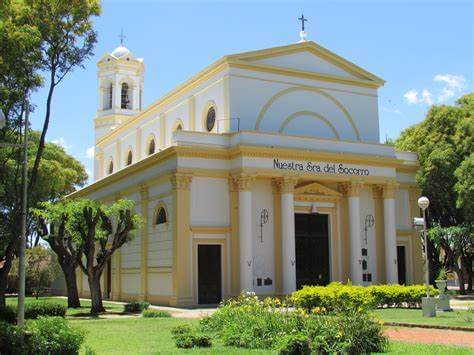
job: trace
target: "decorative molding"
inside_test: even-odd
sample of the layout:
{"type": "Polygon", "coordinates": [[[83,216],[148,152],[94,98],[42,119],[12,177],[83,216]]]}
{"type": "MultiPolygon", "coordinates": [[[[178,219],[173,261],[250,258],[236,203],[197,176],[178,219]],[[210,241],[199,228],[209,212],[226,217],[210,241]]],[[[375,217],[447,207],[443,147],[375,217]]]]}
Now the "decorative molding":
{"type": "Polygon", "coordinates": [[[396,191],[398,190],[399,184],[393,183],[388,183],[390,184],[383,185],[383,198],[386,199],[394,199],[395,197],[396,191]]]}
{"type": "Polygon", "coordinates": [[[283,177],[277,180],[276,180],[281,194],[290,194],[294,193],[296,184],[298,183],[298,178],[293,176],[283,176],[283,177]]]}
{"type": "Polygon", "coordinates": [[[215,234],[219,235],[228,233],[232,230],[230,226],[191,226],[190,229],[192,233],[197,234],[215,234]]]}
{"type": "Polygon", "coordinates": [[[350,197],[357,197],[359,196],[361,191],[364,186],[363,182],[358,181],[356,182],[347,182],[339,183],[338,186],[339,191],[345,196],[350,197]]]}
{"type": "Polygon", "coordinates": [[[239,191],[250,191],[254,182],[256,178],[255,175],[245,174],[241,174],[237,175],[234,175],[231,177],[233,181],[232,183],[236,185],[233,186],[239,191]]]}
{"type": "Polygon", "coordinates": [[[299,186],[295,188],[295,192],[294,190],[295,195],[304,194],[319,194],[337,197],[341,197],[342,195],[341,193],[337,191],[327,187],[317,182],[310,182],[299,186]]]}
{"type": "Polygon", "coordinates": [[[373,199],[382,199],[383,197],[383,185],[375,184],[373,185],[372,186],[372,191],[373,199]]]}
{"type": "Polygon", "coordinates": [[[188,174],[176,173],[171,178],[171,182],[173,190],[189,190],[191,186],[192,179],[192,175],[188,174]]]}

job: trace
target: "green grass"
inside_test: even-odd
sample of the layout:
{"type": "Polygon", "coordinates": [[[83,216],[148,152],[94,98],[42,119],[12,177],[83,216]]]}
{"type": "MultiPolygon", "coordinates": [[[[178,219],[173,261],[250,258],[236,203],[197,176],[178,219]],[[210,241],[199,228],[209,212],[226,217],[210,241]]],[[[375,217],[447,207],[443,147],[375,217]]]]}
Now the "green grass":
{"type": "Polygon", "coordinates": [[[428,317],[423,317],[421,309],[398,309],[395,308],[391,309],[380,309],[373,311],[377,314],[386,322],[396,322],[418,324],[451,326],[474,327],[474,312],[464,310],[449,312],[437,312],[437,316],[432,318],[428,317]]]}
{"type": "Polygon", "coordinates": [[[389,353],[396,354],[416,354],[439,355],[471,355],[473,350],[465,347],[450,346],[446,345],[424,344],[420,344],[400,342],[396,341],[397,342],[391,342],[390,345],[389,353]]]}
{"type": "MultiPolygon", "coordinates": [[[[81,300],[81,308],[71,308],[67,310],[67,316],[74,316],[85,315],[87,316],[90,310],[91,302],[88,300],[81,300]]],[[[38,302],[50,302],[59,303],[67,306],[67,299],[59,297],[40,297],[38,300],[34,297],[26,297],[25,304],[33,303],[38,302]]],[[[107,312],[123,312],[123,305],[107,302],[103,302],[104,306],[107,312]]],[[[17,297],[10,297],[6,299],[7,306],[8,305],[16,307],[17,305],[17,297]]]]}

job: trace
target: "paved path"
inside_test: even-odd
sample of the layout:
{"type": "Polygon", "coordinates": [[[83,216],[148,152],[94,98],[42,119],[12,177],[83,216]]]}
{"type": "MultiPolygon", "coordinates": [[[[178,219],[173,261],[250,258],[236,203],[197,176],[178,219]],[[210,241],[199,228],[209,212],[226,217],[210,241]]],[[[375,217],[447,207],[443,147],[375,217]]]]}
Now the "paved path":
{"type": "Polygon", "coordinates": [[[453,345],[462,346],[474,348],[474,334],[471,332],[431,329],[417,328],[386,328],[384,332],[388,336],[390,340],[403,341],[403,342],[418,343],[434,344],[453,345]]]}

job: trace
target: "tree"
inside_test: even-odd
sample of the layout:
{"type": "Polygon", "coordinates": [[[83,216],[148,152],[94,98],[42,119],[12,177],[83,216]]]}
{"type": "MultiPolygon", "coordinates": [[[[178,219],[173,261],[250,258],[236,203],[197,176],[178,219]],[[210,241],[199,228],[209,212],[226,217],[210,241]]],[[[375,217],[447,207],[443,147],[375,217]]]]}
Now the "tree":
{"type": "MultiPolygon", "coordinates": [[[[43,165],[42,160],[47,148],[46,136],[50,121],[52,101],[55,87],[74,69],[79,66],[92,55],[92,50],[96,40],[96,34],[92,28],[91,18],[100,14],[100,5],[98,0],[72,0],[68,1],[46,0],[4,0],[0,8],[0,108],[7,119],[7,125],[5,129],[0,130],[0,141],[17,144],[21,143],[23,129],[29,129],[24,126],[25,100],[29,98],[30,93],[43,83],[42,73],[48,77],[49,85],[45,118],[42,130],[36,138],[36,148],[28,154],[35,157],[30,170],[28,187],[29,195],[28,205],[34,207],[38,196],[44,197],[43,192],[36,191],[40,183],[41,170],[49,164],[43,165]]],[[[20,219],[22,210],[20,188],[21,171],[20,167],[21,149],[6,149],[9,154],[1,154],[0,161],[2,177],[9,176],[1,182],[0,193],[7,196],[8,202],[0,201],[0,307],[5,305],[4,293],[8,275],[18,248],[20,219]],[[3,169],[8,164],[9,173],[5,175],[3,169]]],[[[54,195],[54,191],[46,191],[50,195],[54,195]]]]}
{"type": "Polygon", "coordinates": [[[68,308],[78,308],[81,306],[77,286],[76,272],[81,255],[80,250],[70,235],[66,233],[67,214],[64,210],[64,206],[62,202],[55,203],[57,204],[48,203],[42,204],[42,209],[35,210],[35,214],[38,218],[38,233],[44,240],[48,242],[52,250],[56,253],[58,261],[65,278],[68,303],[68,308]]]}
{"type": "MultiPolygon", "coordinates": [[[[37,299],[42,290],[49,288],[52,282],[59,274],[60,270],[56,259],[56,255],[51,250],[40,245],[26,250],[26,288],[28,293],[34,294],[37,299]]],[[[18,276],[18,263],[16,259],[15,265],[11,273],[14,276],[18,276]]]]}
{"type": "Polygon", "coordinates": [[[66,254],[76,255],[75,261],[88,278],[89,289],[91,294],[91,314],[105,312],[102,302],[102,295],[100,282],[104,269],[115,251],[133,238],[133,233],[142,223],[142,218],[133,211],[134,201],[120,200],[109,206],[104,205],[99,202],[85,199],[59,201],[55,204],[49,203],[44,204],[43,209],[37,213],[44,221],[43,226],[52,221],[57,232],[53,233],[45,233],[47,240],[60,239],[66,236],[66,242],[58,241],[59,245],[68,244],[58,255],[59,260],[66,254]]]}
{"type": "MultiPolygon", "coordinates": [[[[471,93],[460,98],[455,106],[432,106],[423,121],[406,129],[396,141],[396,145],[398,149],[417,152],[420,164],[420,168],[416,176],[416,181],[423,194],[429,197],[430,201],[429,215],[429,221],[431,225],[439,224],[440,228],[458,227],[464,230],[466,223],[472,225],[474,218],[474,210],[471,203],[474,198],[473,179],[473,162],[472,153],[474,149],[474,94],[471,93]]],[[[431,265],[441,266],[439,259],[439,250],[436,246],[441,247],[440,236],[429,240],[428,253],[431,257],[431,265]]],[[[460,238],[464,234],[448,230],[443,230],[444,234],[448,233],[450,242],[444,245],[456,245],[452,238],[460,238]]],[[[472,263],[472,248],[468,253],[467,258],[461,258],[462,263],[472,263]]],[[[461,268],[470,274],[465,279],[472,279],[472,269],[465,265],[461,268]]],[[[437,271],[432,269],[430,274],[434,275],[437,271]]],[[[436,230],[436,235],[441,234],[440,230],[436,230]]],[[[469,286],[472,290],[472,281],[469,286]]]]}
{"type": "MultiPolygon", "coordinates": [[[[20,185],[17,183],[20,165],[13,152],[18,148],[1,148],[0,153],[0,160],[3,164],[0,170],[0,252],[3,264],[0,270],[0,307],[5,304],[5,289],[17,245],[20,225],[18,212],[19,204],[20,185]]],[[[39,168],[37,186],[29,196],[29,206],[38,207],[41,202],[54,201],[67,194],[75,191],[78,186],[83,186],[87,180],[87,175],[84,168],[79,161],[67,154],[61,146],[48,142],[45,146],[44,155],[39,168]]],[[[36,152],[39,141],[40,133],[36,131],[31,131],[29,142],[29,172],[33,164],[33,156],[32,152],[36,152]]],[[[29,235],[33,236],[33,232],[36,228],[36,219],[29,213],[28,218],[28,225],[29,235]]],[[[11,133],[5,137],[8,142],[15,142],[17,138],[11,133]]],[[[38,235],[35,240],[31,239],[28,245],[33,246],[38,244],[38,235]]]]}
{"type": "Polygon", "coordinates": [[[48,0],[25,0],[29,7],[31,18],[41,35],[42,70],[48,74],[48,92],[46,104],[46,111],[38,147],[29,183],[29,192],[35,185],[44,148],[51,115],[51,106],[55,88],[65,77],[69,73],[77,67],[83,67],[83,62],[93,55],[93,49],[97,39],[97,34],[93,28],[92,18],[99,15],[101,11],[100,0],[70,0],[66,1],[48,0]]]}

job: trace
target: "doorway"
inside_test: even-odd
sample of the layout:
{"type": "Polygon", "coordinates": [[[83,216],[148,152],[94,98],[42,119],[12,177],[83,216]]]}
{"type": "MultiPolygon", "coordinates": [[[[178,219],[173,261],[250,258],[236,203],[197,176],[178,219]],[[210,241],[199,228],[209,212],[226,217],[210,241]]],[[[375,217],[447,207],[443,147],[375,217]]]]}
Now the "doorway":
{"type": "Polygon", "coordinates": [[[398,279],[398,283],[401,285],[406,285],[406,250],[405,246],[397,246],[397,259],[398,279]]]}
{"type": "Polygon", "coordinates": [[[201,245],[198,245],[198,304],[218,304],[222,299],[222,287],[221,256],[221,245],[210,245],[205,244],[201,245]]]}
{"type": "Polygon", "coordinates": [[[295,244],[296,266],[296,285],[298,290],[304,285],[326,285],[330,282],[329,247],[329,215],[325,214],[295,214],[295,244]]]}

